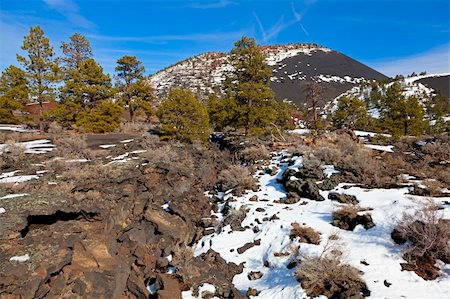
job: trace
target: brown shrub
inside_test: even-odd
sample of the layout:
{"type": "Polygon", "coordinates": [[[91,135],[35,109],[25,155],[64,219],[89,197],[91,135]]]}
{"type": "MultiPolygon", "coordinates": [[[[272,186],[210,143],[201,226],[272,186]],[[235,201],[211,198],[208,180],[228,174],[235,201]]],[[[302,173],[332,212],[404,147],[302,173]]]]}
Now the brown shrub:
{"type": "Polygon", "coordinates": [[[450,220],[444,219],[441,211],[432,203],[428,203],[413,214],[404,214],[395,228],[390,235],[397,244],[402,244],[408,241],[412,242],[407,246],[403,256],[409,265],[408,269],[415,271],[418,275],[425,279],[434,279],[440,275],[439,269],[435,267],[436,260],[440,260],[446,264],[450,264],[450,247],[448,243],[450,238],[450,220]]]}
{"type": "Polygon", "coordinates": [[[365,229],[369,229],[376,225],[372,221],[371,215],[367,214],[359,214],[359,212],[364,211],[358,206],[343,206],[332,213],[333,220],[331,224],[335,226],[345,230],[354,230],[355,227],[360,224],[364,226],[365,229]]]}
{"type": "Polygon", "coordinates": [[[82,183],[95,182],[107,180],[115,180],[121,177],[122,173],[121,167],[117,165],[106,165],[98,164],[92,163],[94,164],[80,164],[77,168],[74,164],[65,171],[61,173],[61,180],[69,182],[73,182],[75,184],[82,183]]]}
{"type": "Polygon", "coordinates": [[[53,135],[58,134],[62,134],[65,130],[60,124],[56,122],[51,122],[48,129],[48,133],[52,134],[53,135]]]}
{"type": "Polygon", "coordinates": [[[67,158],[83,158],[90,159],[91,155],[86,142],[86,137],[83,135],[72,135],[68,136],[56,137],[53,141],[56,146],[55,155],[67,158]]]}
{"type": "Polygon", "coordinates": [[[27,154],[25,152],[26,148],[23,146],[19,144],[8,144],[1,155],[3,162],[2,163],[4,168],[18,169],[22,168],[24,164],[28,164],[27,154]]]}
{"type": "Polygon", "coordinates": [[[293,239],[297,237],[300,239],[300,242],[311,244],[316,244],[317,246],[320,242],[320,235],[318,232],[311,228],[306,226],[301,226],[300,224],[296,223],[291,223],[292,228],[291,229],[290,238],[293,239]]]}
{"type": "Polygon", "coordinates": [[[300,264],[295,273],[303,288],[310,297],[317,297],[322,295],[331,298],[363,298],[371,294],[361,276],[361,271],[347,264],[343,263],[341,255],[342,250],[331,250],[327,246],[320,256],[310,257],[312,256],[303,256],[300,264]]]}
{"type": "Polygon", "coordinates": [[[122,133],[128,133],[126,134],[133,133],[131,134],[138,133],[142,133],[142,134],[146,133],[149,129],[149,123],[146,123],[137,121],[135,122],[130,122],[122,123],[119,128],[118,131],[122,133]]]}
{"type": "Polygon", "coordinates": [[[257,186],[256,181],[248,169],[248,168],[236,165],[232,165],[227,168],[223,170],[219,173],[217,186],[220,191],[224,192],[228,190],[233,189],[233,194],[238,195],[242,195],[245,190],[252,190],[257,191],[257,186]]]}
{"type": "Polygon", "coordinates": [[[245,148],[241,153],[242,158],[241,159],[245,164],[250,165],[254,164],[256,161],[269,159],[270,155],[270,153],[266,147],[265,145],[259,144],[261,145],[257,145],[245,148]]]}

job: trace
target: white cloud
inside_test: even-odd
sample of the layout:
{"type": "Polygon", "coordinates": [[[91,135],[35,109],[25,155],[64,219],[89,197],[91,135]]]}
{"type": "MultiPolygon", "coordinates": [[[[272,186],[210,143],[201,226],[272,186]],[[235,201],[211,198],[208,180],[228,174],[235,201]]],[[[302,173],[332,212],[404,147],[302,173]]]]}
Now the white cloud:
{"type": "Polygon", "coordinates": [[[163,43],[173,41],[190,41],[194,42],[213,41],[225,41],[230,40],[234,41],[238,39],[250,31],[248,30],[241,30],[243,31],[229,32],[220,32],[202,33],[186,34],[166,35],[144,36],[110,36],[106,35],[86,34],[86,37],[90,38],[94,40],[105,41],[128,42],[158,43],[163,43]]]}
{"type": "Polygon", "coordinates": [[[206,9],[223,8],[232,5],[237,5],[237,2],[228,0],[220,0],[218,1],[209,1],[199,2],[193,3],[186,5],[186,7],[198,9],[206,9]]]}
{"type": "Polygon", "coordinates": [[[407,75],[413,72],[418,73],[425,71],[430,74],[435,73],[443,73],[450,72],[450,43],[445,45],[444,45],[419,54],[407,57],[395,59],[390,59],[383,61],[379,61],[367,62],[367,64],[384,74],[388,76],[394,76],[399,74],[403,75],[407,75]]]}
{"type": "Polygon", "coordinates": [[[94,27],[94,24],[80,14],[78,5],[71,0],[43,0],[48,6],[54,9],[67,18],[68,21],[80,27],[89,29],[94,27]]]}

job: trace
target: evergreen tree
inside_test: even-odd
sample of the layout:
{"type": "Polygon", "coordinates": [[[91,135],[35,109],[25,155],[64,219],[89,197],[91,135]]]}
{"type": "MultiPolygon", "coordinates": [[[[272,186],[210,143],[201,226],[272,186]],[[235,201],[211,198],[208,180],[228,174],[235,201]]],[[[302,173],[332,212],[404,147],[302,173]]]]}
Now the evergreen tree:
{"type": "Polygon", "coordinates": [[[161,132],[162,138],[169,139],[176,139],[184,142],[203,141],[207,141],[209,136],[209,119],[206,107],[197,99],[190,90],[175,89],[170,91],[166,99],[164,99],[158,108],[157,113],[161,123],[161,132]]]}
{"type": "Polygon", "coordinates": [[[18,55],[17,56],[18,61],[24,66],[28,79],[28,85],[30,96],[39,103],[41,110],[41,119],[40,123],[41,131],[43,130],[42,115],[43,102],[48,101],[53,101],[55,96],[54,91],[54,84],[59,80],[58,76],[59,72],[57,60],[54,57],[54,52],[49,40],[44,34],[43,30],[38,26],[30,28],[29,35],[24,37],[22,49],[27,52],[28,58],[18,55]]]}
{"type": "Polygon", "coordinates": [[[62,102],[71,101],[79,105],[84,105],[84,87],[83,77],[82,70],[85,66],[86,61],[92,57],[92,50],[89,41],[81,34],[76,33],[70,37],[69,43],[62,42],[61,48],[64,55],[62,59],[63,64],[64,80],[65,84],[60,89],[60,94],[62,102]]]}
{"type": "Polygon", "coordinates": [[[66,56],[61,60],[64,62],[66,70],[80,70],[83,64],[88,58],[92,58],[92,50],[89,42],[87,38],[79,33],[74,33],[70,38],[70,42],[68,43],[62,42],[61,48],[63,53],[66,56]]]}
{"type": "Polygon", "coordinates": [[[105,100],[111,96],[112,89],[111,79],[108,75],[103,73],[103,68],[97,64],[95,60],[91,58],[84,60],[81,66],[80,72],[81,82],[81,96],[82,104],[88,108],[93,109],[98,102],[105,100]]]}
{"type": "Polygon", "coordinates": [[[410,134],[414,135],[418,135],[422,134],[425,128],[425,123],[423,119],[424,115],[423,108],[416,97],[412,96],[405,98],[402,92],[401,86],[398,82],[394,82],[391,86],[389,86],[383,99],[380,106],[381,108],[381,119],[385,128],[390,131],[393,136],[397,137],[410,134]]]}
{"type": "Polygon", "coordinates": [[[223,131],[227,127],[232,125],[236,122],[236,118],[239,114],[237,108],[236,101],[230,97],[220,98],[215,94],[208,96],[207,104],[207,108],[212,128],[217,131],[223,131]]]}
{"type": "Polygon", "coordinates": [[[230,63],[234,70],[228,76],[225,82],[225,87],[228,97],[236,102],[237,114],[234,118],[235,121],[234,126],[238,128],[244,127],[246,136],[252,129],[260,130],[268,126],[276,120],[276,112],[274,109],[274,93],[270,87],[271,68],[265,62],[265,58],[262,51],[257,45],[253,38],[244,37],[236,43],[230,54],[230,63]]]}
{"type": "Polygon", "coordinates": [[[338,101],[338,106],[332,117],[334,125],[338,128],[344,128],[353,129],[357,128],[359,129],[363,129],[367,126],[368,122],[368,115],[366,103],[356,98],[341,97],[338,101]]]}
{"type": "Polygon", "coordinates": [[[149,83],[145,79],[141,79],[130,85],[128,89],[125,92],[125,97],[128,101],[128,109],[130,116],[130,121],[133,121],[135,114],[138,109],[142,109],[148,117],[153,113],[152,105],[154,100],[153,90],[149,83]]]}
{"type": "Polygon", "coordinates": [[[142,108],[147,111],[151,104],[150,104],[153,99],[153,92],[151,87],[143,81],[145,69],[141,62],[134,56],[124,56],[117,60],[117,66],[115,69],[118,73],[118,78],[122,80],[119,88],[122,90],[122,98],[129,112],[131,122],[134,122],[134,115],[137,109],[142,108]]]}
{"type": "Polygon", "coordinates": [[[112,132],[120,126],[121,121],[120,116],[123,111],[123,109],[120,104],[107,100],[103,100],[97,104],[94,108],[90,110],[86,110],[86,109],[79,113],[78,118],[77,116],[76,124],[79,130],[85,132],[99,133],[112,132]]]}
{"type": "Polygon", "coordinates": [[[24,106],[28,101],[28,94],[27,81],[24,72],[20,69],[16,67],[11,65],[2,72],[0,79],[0,123],[16,123],[19,121],[13,112],[16,110],[23,110],[24,106]]]}
{"type": "Polygon", "coordinates": [[[431,114],[432,118],[437,119],[447,115],[450,113],[450,100],[439,92],[428,102],[427,113],[431,114]]]}

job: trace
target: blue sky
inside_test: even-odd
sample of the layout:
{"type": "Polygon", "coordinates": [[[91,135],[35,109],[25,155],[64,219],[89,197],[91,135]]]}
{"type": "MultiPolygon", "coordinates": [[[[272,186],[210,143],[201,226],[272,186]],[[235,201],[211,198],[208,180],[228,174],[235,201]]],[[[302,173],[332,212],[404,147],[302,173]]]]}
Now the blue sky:
{"type": "Polygon", "coordinates": [[[243,35],[255,37],[260,44],[280,44],[302,42],[311,42],[330,47],[369,65],[388,75],[403,74],[422,71],[433,72],[450,72],[450,28],[449,19],[450,9],[448,0],[298,0],[289,1],[279,0],[198,0],[192,1],[170,0],[131,0],[127,1],[111,0],[0,0],[0,70],[11,64],[17,65],[15,54],[20,52],[23,36],[27,34],[30,26],[40,25],[59,54],[60,41],[67,41],[71,34],[78,32],[88,37],[93,48],[95,58],[109,74],[114,72],[115,61],[123,55],[135,55],[143,62],[149,74],[190,56],[208,51],[229,51],[235,41],[243,35]]]}

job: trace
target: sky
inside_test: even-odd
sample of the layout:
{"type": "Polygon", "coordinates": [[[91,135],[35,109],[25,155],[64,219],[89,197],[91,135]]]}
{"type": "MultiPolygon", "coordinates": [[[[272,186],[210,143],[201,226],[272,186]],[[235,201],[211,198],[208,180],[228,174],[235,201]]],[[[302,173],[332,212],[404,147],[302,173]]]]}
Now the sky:
{"type": "Polygon", "coordinates": [[[244,0],[146,0],[78,0],[0,0],[0,71],[12,64],[17,66],[16,54],[24,54],[20,47],[31,26],[41,26],[59,56],[61,41],[67,41],[71,35],[77,32],[86,36],[91,43],[95,58],[103,67],[107,73],[113,74],[117,59],[125,55],[133,55],[143,62],[148,75],[191,56],[210,51],[230,51],[234,42],[244,35],[254,37],[259,44],[314,43],[339,51],[389,76],[400,74],[406,75],[415,72],[439,73],[450,72],[450,5],[448,0],[244,0]]]}

